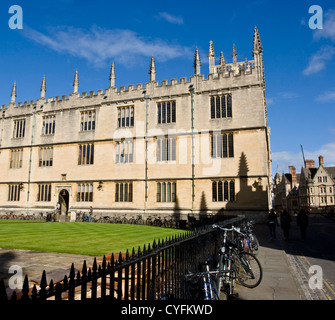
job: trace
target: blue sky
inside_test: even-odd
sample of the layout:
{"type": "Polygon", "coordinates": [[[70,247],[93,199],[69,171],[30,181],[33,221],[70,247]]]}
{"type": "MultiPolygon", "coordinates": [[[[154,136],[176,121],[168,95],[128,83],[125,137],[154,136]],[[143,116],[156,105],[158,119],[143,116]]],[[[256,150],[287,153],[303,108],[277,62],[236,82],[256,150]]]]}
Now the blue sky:
{"type": "Polygon", "coordinates": [[[17,82],[17,102],[39,99],[42,77],[46,76],[47,90],[46,97],[62,96],[71,93],[75,69],[79,72],[80,92],[107,88],[111,62],[115,63],[117,87],[147,82],[151,55],[155,57],[158,81],[191,76],[193,72],[193,60],[195,48],[199,49],[202,64],[201,73],[208,75],[207,56],[209,41],[213,40],[216,56],[224,52],[227,63],[232,62],[232,45],[236,45],[239,61],[252,58],[253,29],[258,26],[263,47],[266,83],[266,95],[268,107],[268,123],[271,129],[272,171],[288,171],[287,165],[294,164],[299,172],[303,164],[300,143],[304,149],[306,158],[316,159],[321,153],[324,157],[326,166],[335,166],[335,2],[327,0],[315,0],[279,1],[267,0],[245,1],[171,1],[57,0],[50,1],[34,0],[2,0],[0,4],[0,35],[1,39],[0,80],[0,105],[9,103],[13,81],[17,82]],[[9,7],[15,4],[21,6],[23,11],[23,29],[10,30],[8,22],[12,14],[8,13],[9,7]],[[323,30],[313,30],[309,28],[309,20],[312,15],[308,13],[310,5],[319,5],[323,10],[323,30]]]}

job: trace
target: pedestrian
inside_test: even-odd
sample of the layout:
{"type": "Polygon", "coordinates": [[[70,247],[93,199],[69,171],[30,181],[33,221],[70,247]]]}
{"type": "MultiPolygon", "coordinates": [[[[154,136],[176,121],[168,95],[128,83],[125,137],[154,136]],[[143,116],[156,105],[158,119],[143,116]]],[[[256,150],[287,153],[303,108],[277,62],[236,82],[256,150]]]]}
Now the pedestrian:
{"type": "Polygon", "coordinates": [[[308,215],[306,211],[303,209],[301,209],[298,214],[297,221],[298,226],[300,227],[302,240],[305,241],[306,239],[306,231],[309,223],[308,219],[308,215]]]}
{"type": "Polygon", "coordinates": [[[93,221],[92,220],[93,213],[93,209],[92,206],[90,206],[89,211],[89,222],[93,221]]]}
{"type": "Polygon", "coordinates": [[[289,234],[291,223],[291,218],[287,210],[284,210],[281,215],[280,217],[280,221],[281,227],[283,231],[285,241],[287,241],[289,238],[289,234]]]}
{"type": "Polygon", "coordinates": [[[267,223],[269,227],[269,231],[270,237],[271,240],[276,239],[276,227],[278,223],[277,219],[277,215],[274,209],[271,209],[270,213],[268,214],[267,223]]]}

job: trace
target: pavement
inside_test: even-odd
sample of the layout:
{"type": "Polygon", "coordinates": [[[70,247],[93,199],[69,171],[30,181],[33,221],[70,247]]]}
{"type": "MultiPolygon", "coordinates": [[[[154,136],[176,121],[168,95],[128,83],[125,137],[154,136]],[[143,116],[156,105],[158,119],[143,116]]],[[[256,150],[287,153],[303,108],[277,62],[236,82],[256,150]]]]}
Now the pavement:
{"type": "MultiPolygon", "coordinates": [[[[310,262],[297,248],[307,245],[300,238],[300,233],[299,228],[292,223],[290,240],[285,241],[281,227],[276,227],[276,239],[272,240],[270,239],[267,225],[263,224],[256,225],[254,228],[255,233],[259,240],[260,244],[260,250],[258,256],[263,269],[263,277],[262,281],[258,287],[252,289],[246,288],[240,285],[236,285],[237,299],[246,300],[334,300],[334,284],[323,280],[324,285],[322,289],[318,288],[311,288],[309,282],[312,276],[309,272],[310,262]]],[[[322,251],[322,247],[318,250],[322,251]]]]}
{"type": "Polygon", "coordinates": [[[261,263],[263,271],[263,276],[262,281],[258,287],[250,289],[237,284],[235,290],[239,296],[235,299],[248,300],[306,300],[306,297],[302,289],[295,271],[292,266],[283,246],[283,240],[281,229],[277,227],[277,236],[275,240],[270,240],[267,225],[261,224],[254,227],[255,233],[260,243],[260,249],[257,256],[261,263]]]}
{"type": "MultiPolygon", "coordinates": [[[[322,290],[309,288],[308,283],[310,276],[308,273],[308,267],[303,258],[291,253],[285,249],[287,245],[283,238],[282,231],[278,226],[277,231],[277,239],[273,240],[269,240],[268,227],[264,224],[259,224],[254,227],[255,233],[259,240],[261,246],[258,256],[263,268],[263,277],[262,281],[258,287],[250,289],[237,284],[235,290],[237,294],[234,299],[243,300],[327,300],[327,296],[322,290]]],[[[20,266],[23,270],[23,274],[28,274],[31,284],[35,282],[38,283],[43,270],[46,270],[48,284],[52,276],[54,281],[62,280],[65,274],[69,274],[72,262],[77,270],[81,270],[84,260],[90,267],[93,263],[94,257],[68,254],[54,253],[48,253],[24,250],[12,250],[0,248],[0,278],[7,276],[7,278],[11,276],[8,272],[9,267],[15,265],[20,266]]]]}

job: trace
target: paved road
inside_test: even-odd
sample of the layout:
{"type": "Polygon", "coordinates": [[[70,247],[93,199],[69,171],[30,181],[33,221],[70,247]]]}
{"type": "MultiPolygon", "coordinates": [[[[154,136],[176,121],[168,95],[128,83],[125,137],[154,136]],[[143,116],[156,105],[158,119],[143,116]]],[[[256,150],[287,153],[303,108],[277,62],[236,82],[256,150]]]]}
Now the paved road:
{"type": "Polygon", "coordinates": [[[311,215],[309,219],[309,226],[307,230],[307,237],[306,241],[302,241],[299,228],[293,219],[290,232],[290,238],[287,242],[283,241],[283,247],[293,268],[298,275],[298,279],[308,299],[315,300],[335,300],[335,249],[334,245],[335,233],[335,221],[326,217],[317,215],[311,215]],[[322,289],[315,288],[313,291],[310,287],[310,284],[317,284],[317,282],[312,281],[311,277],[320,279],[318,283],[322,289]],[[314,275],[308,270],[312,267],[316,272],[314,275]]]}

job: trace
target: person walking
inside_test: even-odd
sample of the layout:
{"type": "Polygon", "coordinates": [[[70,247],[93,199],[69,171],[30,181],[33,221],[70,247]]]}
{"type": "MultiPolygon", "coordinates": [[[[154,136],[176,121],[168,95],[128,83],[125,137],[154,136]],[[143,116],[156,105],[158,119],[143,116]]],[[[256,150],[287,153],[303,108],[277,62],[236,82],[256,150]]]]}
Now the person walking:
{"type": "Polygon", "coordinates": [[[269,231],[270,237],[271,240],[276,239],[276,227],[278,224],[276,211],[275,213],[274,209],[271,209],[270,213],[269,214],[267,219],[267,223],[269,227],[269,231]]]}
{"type": "Polygon", "coordinates": [[[289,233],[291,225],[291,218],[287,210],[284,210],[281,215],[280,220],[281,227],[283,231],[285,241],[287,241],[289,238],[289,233]]]}
{"type": "Polygon", "coordinates": [[[93,210],[92,206],[90,206],[89,211],[89,216],[88,221],[91,222],[92,220],[93,214],[93,210]]]}
{"type": "Polygon", "coordinates": [[[298,214],[297,221],[298,226],[300,227],[302,240],[305,241],[306,239],[306,231],[309,223],[308,218],[307,212],[303,209],[301,209],[298,214]]]}

